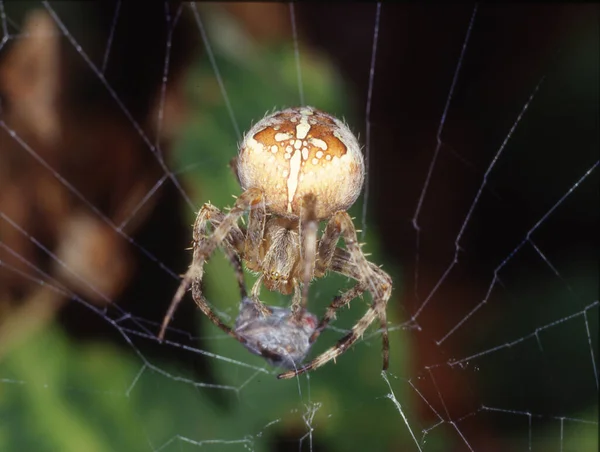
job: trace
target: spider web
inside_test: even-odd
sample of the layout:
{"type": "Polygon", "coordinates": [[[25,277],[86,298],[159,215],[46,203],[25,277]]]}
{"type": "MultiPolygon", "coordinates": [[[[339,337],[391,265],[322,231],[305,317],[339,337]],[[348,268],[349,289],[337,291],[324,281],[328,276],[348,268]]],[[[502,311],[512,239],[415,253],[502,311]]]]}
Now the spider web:
{"type": "MultiPolygon", "coordinates": [[[[598,63],[597,26],[574,20],[592,16],[590,8],[465,6],[450,8],[364,4],[355,8],[275,5],[285,22],[280,36],[272,13],[248,19],[251,10],[220,5],[164,3],[161,14],[162,48],[150,47],[136,27],[146,16],[141,5],[133,15],[123,1],[114,2],[98,42],[91,39],[82,5],[57,2],[31,3],[26,9],[43,11],[55,28],[49,34],[24,27],[25,10],[0,0],[0,66],[19,42],[59,40],[96,86],[94,92],[83,79],[65,77],[67,88],[116,117],[143,152],[138,191],[119,211],[84,187],[94,176],[74,171],[8,114],[30,101],[24,98],[9,107],[1,91],[0,146],[14,147],[19,163],[35,167],[35,179],[17,179],[15,199],[32,202],[19,207],[42,214],[53,197],[21,197],[23,188],[45,178],[75,206],[51,236],[0,195],[0,270],[6,281],[17,281],[21,291],[3,292],[0,328],[0,444],[3,450],[487,450],[597,450],[598,330],[597,246],[592,236],[598,215],[598,63]],[[245,130],[266,111],[296,105],[299,101],[345,118],[364,144],[368,175],[362,198],[351,210],[369,253],[396,281],[388,309],[391,350],[390,370],[381,374],[380,332],[372,328],[350,351],[315,372],[289,381],[277,381],[275,371],[198,315],[190,298],[184,299],[164,343],[157,343],[158,326],[190,258],[189,245],[194,214],[205,200],[224,208],[240,190],[226,166],[245,130]],[[172,129],[174,88],[181,81],[173,71],[180,46],[193,44],[175,38],[185,22],[191,25],[198,50],[185,73],[185,96],[192,98],[186,124],[172,129]],[[158,65],[152,74],[119,74],[119,49],[134,43],[158,65]],[[161,80],[149,123],[127,88],[153,78],[161,80]],[[115,251],[107,257],[116,274],[109,282],[85,270],[84,250],[101,255],[104,248],[115,251]],[[354,49],[315,29],[335,16],[361,43],[354,49]],[[187,226],[152,237],[143,224],[159,223],[167,216],[187,226]],[[269,39],[240,25],[240,16],[277,37],[269,39]],[[166,192],[177,206],[160,210],[166,192]],[[129,85],[116,76],[140,78],[129,85]],[[14,306],[34,306],[20,314],[14,306]],[[555,20],[564,13],[572,22],[555,20]],[[549,22],[563,27],[542,29],[549,22]]],[[[207,266],[206,291],[213,309],[232,325],[239,300],[233,273],[218,253],[207,266]]],[[[328,349],[364,313],[365,303],[357,299],[320,338],[312,354],[328,349]]],[[[331,274],[311,287],[310,310],[319,315],[347,280],[331,274]]],[[[108,177],[117,172],[121,154],[107,151],[97,164],[100,188],[133,181],[108,177]]],[[[285,306],[286,297],[263,292],[264,302],[285,306]]],[[[63,127],[69,132],[78,132],[77,112],[63,127]]],[[[102,127],[86,138],[88,144],[104,139],[102,127]]],[[[16,176],[0,167],[0,184],[16,176]]]]}

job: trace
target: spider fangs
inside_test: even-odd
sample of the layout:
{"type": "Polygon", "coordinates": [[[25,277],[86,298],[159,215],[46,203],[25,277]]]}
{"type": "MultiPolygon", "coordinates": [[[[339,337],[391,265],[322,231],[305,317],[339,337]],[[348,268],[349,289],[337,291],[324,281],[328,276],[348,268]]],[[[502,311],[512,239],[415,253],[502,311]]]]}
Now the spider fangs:
{"type": "Polygon", "coordinates": [[[392,289],[392,279],[376,265],[367,260],[361,249],[352,220],[346,211],[356,200],[362,187],[364,176],[364,161],[358,142],[347,126],[335,117],[311,107],[297,107],[276,112],[265,117],[251,128],[242,141],[238,157],[231,162],[243,192],[226,215],[208,202],[199,211],[193,230],[193,260],[176,293],[162,324],[159,339],[163,339],[166,328],[177,306],[190,284],[193,298],[201,310],[213,323],[252,351],[261,355],[274,364],[291,368],[277,378],[289,378],[317,368],[342,354],[358,340],[377,317],[382,330],[383,352],[383,368],[387,370],[389,355],[386,308],[392,289]],[[243,300],[246,296],[242,263],[259,276],[251,291],[250,298],[254,311],[250,311],[243,301],[235,330],[225,325],[207,304],[202,292],[202,280],[205,263],[217,247],[221,247],[234,267],[243,300]],[[309,363],[296,367],[323,330],[335,317],[335,311],[366,291],[371,293],[372,301],[367,311],[346,336],[309,363]],[[314,318],[305,310],[311,279],[323,277],[330,270],[354,279],[357,284],[333,299],[319,323],[314,328],[314,318]],[[268,289],[294,295],[289,309],[267,307],[259,299],[262,284],[268,289]],[[290,338],[294,335],[308,337],[308,344],[297,347],[298,342],[290,338]],[[240,328],[243,315],[250,312],[249,328],[240,328]],[[240,218],[248,211],[248,226],[238,225],[240,218]],[[322,220],[327,222],[322,235],[318,236],[319,224],[322,220]],[[345,248],[336,247],[340,237],[344,240],[345,248]]]}

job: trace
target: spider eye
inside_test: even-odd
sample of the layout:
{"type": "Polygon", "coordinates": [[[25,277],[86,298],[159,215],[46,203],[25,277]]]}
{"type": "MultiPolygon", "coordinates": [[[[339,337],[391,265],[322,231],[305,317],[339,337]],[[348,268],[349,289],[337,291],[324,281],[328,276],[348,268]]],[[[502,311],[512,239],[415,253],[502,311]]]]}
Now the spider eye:
{"type": "Polygon", "coordinates": [[[268,273],[267,272],[268,279],[273,280],[271,281],[279,282],[280,279],[282,279],[283,275],[276,271],[272,271],[268,273]]]}
{"type": "Polygon", "coordinates": [[[297,107],[276,112],[263,118],[245,135],[240,148],[237,170],[242,189],[259,188],[265,192],[269,209],[276,214],[298,219],[303,196],[310,193],[318,196],[317,217],[321,219],[330,218],[336,211],[346,210],[352,205],[360,193],[364,177],[364,162],[357,139],[343,122],[328,114],[310,107],[297,107]]]}

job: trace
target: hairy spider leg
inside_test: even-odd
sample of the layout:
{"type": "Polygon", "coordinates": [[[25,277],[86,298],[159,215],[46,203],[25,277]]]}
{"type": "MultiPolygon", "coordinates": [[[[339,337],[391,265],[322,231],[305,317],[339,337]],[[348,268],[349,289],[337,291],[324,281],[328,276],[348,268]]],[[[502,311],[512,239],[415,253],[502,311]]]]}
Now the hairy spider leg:
{"type": "MultiPolygon", "coordinates": [[[[232,266],[234,270],[241,297],[244,298],[247,294],[242,263],[240,256],[240,252],[244,240],[245,230],[237,224],[231,230],[223,242],[223,250],[232,266]]],[[[207,221],[196,222],[194,226],[193,238],[195,243],[199,243],[208,239],[209,232],[207,227],[209,223],[215,230],[223,221],[226,215],[210,203],[206,203],[203,207],[205,217],[207,221]]]]}
{"type": "MultiPolygon", "coordinates": [[[[252,189],[251,195],[246,195],[247,191],[240,198],[247,196],[256,197],[250,201],[249,206],[250,210],[248,218],[248,226],[246,230],[246,236],[243,249],[243,255],[246,261],[257,263],[261,262],[260,252],[265,230],[267,212],[266,211],[266,200],[263,192],[257,189],[252,189]]],[[[242,208],[242,214],[246,209],[242,208]]],[[[236,208],[234,207],[231,212],[236,208]]]]}
{"type": "MultiPolygon", "coordinates": [[[[280,374],[277,378],[291,378],[316,368],[337,357],[352,345],[358,338],[362,336],[370,324],[378,317],[382,330],[382,339],[383,369],[387,370],[389,363],[389,340],[387,328],[386,310],[387,302],[391,294],[391,278],[378,267],[368,261],[362,252],[358,243],[354,226],[350,217],[347,213],[342,211],[335,214],[329,222],[326,228],[319,251],[319,256],[325,258],[320,263],[320,272],[325,272],[327,268],[356,279],[360,286],[371,292],[373,301],[367,312],[359,322],[353,327],[351,332],[343,338],[334,346],[312,361],[296,370],[280,374]],[[344,238],[347,250],[336,248],[332,251],[331,247],[336,245],[340,235],[344,238]]],[[[335,303],[336,309],[350,302],[352,298],[347,298],[345,303],[335,303]]]]}
{"type": "MultiPolygon", "coordinates": [[[[321,277],[325,275],[326,271],[330,269],[348,276],[358,281],[361,279],[356,267],[353,267],[350,255],[347,251],[341,248],[337,248],[337,244],[341,235],[341,226],[339,222],[329,221],[319,242],[318,257],[316,264],[315,272],[317,277],[321,277]]],[[[332,320],[336,319],[336,311],[340,308],[347,305],[355,298],[362,295],[367,288],[359,283],[344,293],[335,297],[327,309],[325,315],[320,321],[311,338],[311,344],[315,341],[332,320]]]]}
{"type": "MultiPolygon", "coordinates": [[[[387,326],[387,317],[386,313],[387,303],[391,295],[392,283],[391,277],[375,264],[368,262],[372,272],[372,277],[378,281],[376,284],[378,291],[372,293],[373,301],[373,305],[378,314],[380,321],[380,328],[382,332],[382,342],[383,370],[387,370],[389,363],[389,336],[387,326]]],[[[353,263],[349,252],[338,247],[335,252],[331,267],[332,271],[360,280],[357,268],[353,263]]],[[[364,291],[368,288],[362,284],[364,291]]]]}
{"type": "Polygon", "coordinates": [[[360,282],[372,295],[373,304],[379,316],[382,333],[383,370],[387,369],[389,362],[389,339],[386,310],[388,301],[391,295],[392,283],[391,277],[376,265],[368,261],[361,249],[361,245],[357,242],[356,230],[351,218],[347,212],[343,211],[335,214],[329,222],[324,234],[322,246],[319,251],[319,256],[325,263],[330,265],[332,270],[353,278],[360,282]],[[341,234],[346,245],[346,250],[335,248],[341,234]],[[325,260],[333,255],[335,262],[325,260]],[[334,249],[326,250],[327,246],[334,249]]]}
{"type": "Polygon", "coordinates": [[[357,283],[356,285],[340,295],[334,297],[332,302],[328,307],[323,317],[315,329],[309,340],[311,344],[315,342],[322,332],[329,324],[333,320],[336,318],[336,311],[340,308],[347,305],[355,298],[361,295],[366,289],[357,283]]]}
{"type": "MultiPolygon", "coordinates": [[[[219,209],[208,203],[203,205],[196,218],[193,229],[193,238],[194,256],[199,243],[207,240],[208,236],[207,227],[209,223],[213,228],[217,228],[224,220],[225,216],[219,209]]],[[[191,266],[183,277],[181,282],[174,296],[162,323],[158,338],[163,341],[166,329],[172,318],[180,302],[191,283],[194,278],[202,279],[203,267],[203,262],[193,259],[191,266]]],[[[246,289],[244,281],[242,265],[239,256],[239,250],[241,250],[243,242],[244,232],[236,225],[230,232],[229,236],[224,242],[224,251],[232,265],[234,269],[242,298],[246,295],[246,289]]]]}
{"type": "Polygon", "coordinates": [[[158,338],[162,341],[168,326],[180,302],[191,283],[196,280],[202,281],[205,261],[219,245],[224,244],[223,248],[234,268],[242,299],[246,294],[242,265],[239,257],[245,244],[244,239],[245,232],[236,223],[247,209],[262,202],[264,207],[264,197],[260,190],[250,189],[243,193],[237,200],[234,206],[226,216],[219,209],[209,203],[204,204],[197,216],[193,230],[194,256],[190,267],[184,276],[175,294],[162,323],[158,338]],[[209,235],[207,229],[208,223],[213,226],[213,234],[209,235]]]}
{"type": "MultiPolygon", "coordinates": [[[[203,265],[206,260],[233,230],[238,227],[237,223],[246,211],[250,210],[249,221],[249,226],[246,230],[246,238],[244,244],[244,251],[249,250],[249,255],[246,255],[246,260],[253,258],[258,260],[264,231],[264,225],[266,214],[266,207],[265,196],[262,190],[255,188],[249,188],[238,197],[234,205],[207,239],[201,242],[198,242],[194,249],[194,258],[192,266],[196,266],[196,262],[200,265],[202,273],[197,276],[201,281],[203,272],[203,265]],[[254,223],[258,226],[255,230],[251,230],[254,223]]],[[[271,312],[257,297],[253,297],[253,301],[255,305],[263,314],[267,315],[271,312]]],[[[241,254],[239,250],[237,254],[241,254]]]]}
{"type": "MultiPolygon", "coordinates": [[[[168,324],[176,308],[188,287],[192,285],[192,297],[197,305],[206,317],[224,332],[248,348],[253,348],[264,358],[276,361],[280,359],[279,355],[259,345],[251,346],[246,339],[224,323],[212,310],[204,298],[202,291],[202,277],[204,260],[200,254],[200,250],[214,235],[209,235],[208,228],[209,223],[215,232],[227,220],[227,215],[211,204],[207,203],[203,206],[198,215],[193,229],[194,255],[192,265],[184,277],[177,291],[165,318],[158,339],[163,339],[168,324]]],[[[242,300],[246,299],[247,293],[242,265],[240,257],[240,252],[247,243],[244,238],[246,231],[234,222],[227,234],[221,242],[224,251],[234,269],[242,300]]],[[[258,215],[258,221],[260,221],[260,215],[258,215]]],[[[266,308],[268,313],[271,311],[266,308]]]]}
{"type": "Polygon", "coordinates": [[[298,289],[295,285],[295,294],[291,308],[294,318],[298,322],[302,319],[307,303],[310,283],[314,276],[317,245],[318,223],[316,215],[316,204],[317,200],[315,194],[308,194],[303,197],[299,228],[301,237],[302,263],[302,282],[300,296],[298,296],[298,289]]]}
{"type": "Polygon", "coordinates": [[[313,370],[325,364],[331,360],[336,358],[348,349],[359,339],[369,326],[379,315],[373,306],[370,306],[366,313],[352,329],[351,332],[338,341],[335,345],[310,362],[296,369],[278,375],[277,379],[288,379],[313,370]]]}
{"type": "MultiPolygon", "coordinates": [[[[255,271],[259,268],[262,261],[261,252],[265,229],[267,213],[265,196],[263,192],[257,189],[251,189],[257,193],[257,198],[251,202],[248,220],[248,224],[244,246],[244,258],[248,265],[253,265],[255,271]]],[[[255,282],[252,288],[250,297],[254,304],[256,309],[264,315],[269,315],[270,311],[259,299],[263,278],[261,273],[259,277],[255,282]]]]}
{"type": "Polygon", "coordinates": [[[192,297],[199,308],[209,320],[227,334],[239,342],[247,348],[257,349],[258,354],[264,358],[273,361],[277,361],[281,359],[281,356],[263,347],[259,344],[253,345],[249,344],[246,338],[238,334],[230,327],[225,324],[212,310],[206,301],[203,295],[201,285],[201,281],[194,279],[192,282],[192,297]]]}

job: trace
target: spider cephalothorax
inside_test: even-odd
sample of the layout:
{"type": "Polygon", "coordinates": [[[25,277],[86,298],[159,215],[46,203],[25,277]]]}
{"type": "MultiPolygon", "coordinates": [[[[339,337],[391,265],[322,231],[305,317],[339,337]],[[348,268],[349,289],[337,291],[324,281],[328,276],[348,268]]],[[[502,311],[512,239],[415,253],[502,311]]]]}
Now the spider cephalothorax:
{"type": "Polygon", "coordinates": [[[351,218],[346,211],[356,200],[362,187],[364,176],[364,163],[358,142],[347,126],[333,116],[310,107],[299,107],[284,110],[268,115],[251,128],[242,141],[238,158],[233,161],[233,168],[244,191],[227,215],[210,204],[205,204],[198,214],[194,227],[194,254],[193,261],[181,284],[165,317],[159,337],[163,337],[167,324],[190,283],[195,302],[211,321],[252,350],[256,350],[272,362],[293,368],[278,377],[288,378],[313,369],[338,356],[353,344],[375,319],[379,318],[383,336],[384,370],[388,364],[388,345],[386,306],[391,293],[391,278],[377,266],[369,262],[361,250],[351,218]],[[333,300],[322,319],[310,335],[308,346],[302,349],[304,355],[321,332],[335,316],[335,311],[366,291],[372,294],[372,304],[352,330],[333,347],[309,363],[297,369],[298,360],[283,359],[280,348],[276,350],[255,338],[266,337],[264,329],[277,329],[278,342],[285,343],[283,335],[309,331],[305,328],[308,317],[305,310],[310,280],[324,276],[329,269],[357,280],[356,285],[333,300]],[[297,324],[298,329],[278,320],[253,323],[261,328],[261,335],[252,336],[255,342],[250,348],[247,338],[225,325],[213,312],[204,300],[201,285],[205,263],[217,246],[221,246],[236,269],[242,298],[246,297],[241,261],[259,276],[252,289],[250,297],[256,311],[266,318],[275,315],[297,324]],[[287,294],[294,293],[288,316],[284,316],[280,308],[270,308],[258,300],[262,284],[268,289],[287,294]],[[328,221],[323,234],[318,238],[319,221],[328,221]],[[248,226],[241,225],[237,222],[248,211],[248,226]],[[346,249],[336,247],[341,236],[344,240],[346,249]]]}

